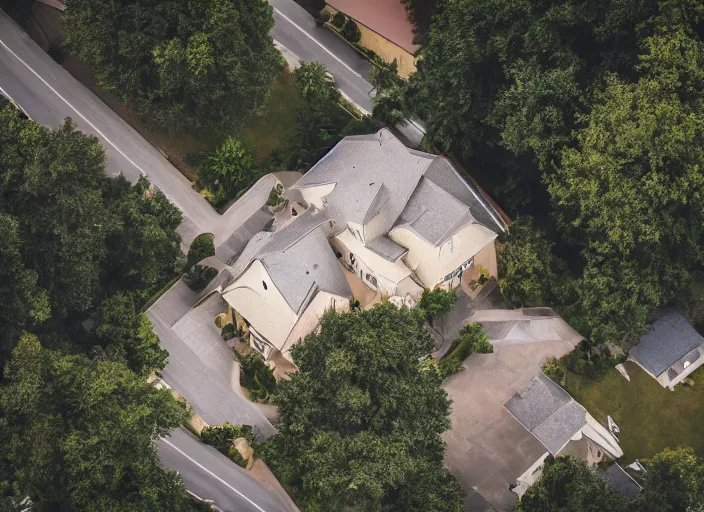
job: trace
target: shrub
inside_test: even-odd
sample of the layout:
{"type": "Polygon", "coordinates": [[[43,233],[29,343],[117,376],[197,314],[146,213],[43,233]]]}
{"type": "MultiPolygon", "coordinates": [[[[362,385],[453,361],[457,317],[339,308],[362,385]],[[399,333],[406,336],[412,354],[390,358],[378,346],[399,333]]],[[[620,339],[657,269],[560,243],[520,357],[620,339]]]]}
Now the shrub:
{"type": "Polygon", "coordinates": [[[543,373],[549,378],[563,387],[565,382],[566,368],[563,362],[555,358],[549,358],[544,364],[542,368],[543,373]]]}
{"type": "Polygon", "coordinates": [[[326,11],[316,18],[316,25],[321,26],[330,21],[331,17],[330,13],[326,11]]]}
{"type": "Polygon", "coordinates": [[[359,42],[361,38],[361,32],[359,28],[355,22],[349,19],[343,28],[342,27],[341,33],[346,40],[354,44],[359,42]]]}
{"type": "Polygon", "coordinates": [[[226,341],[231,339],[235,337],[237,333],[236,327],[232,324],[226,324],[222,329],[221,334],[222,338],[226,341]]]}
{"type": "Polygon", "coordinates": [[[463,361],[473,353],[493,353],[493,348],[480,324],[471,324],[464,327],[460,332],[460,338],[454,347],[439,363],[439,369],[442,378],[445,378],[461,369],[463,361]]]}
{"type": "Polygon", "coordinates": [[[228,451],[227,456],[235,463],[242,468],[246,468],[248,464],[248,461],[242,457],[240,453],[233,444],[228,451]]]}
{"type": "Polygon", "coordinates": [[[198,263],[204,259],[215,255],[214,239],[214,235],[210,233],[204,233],[197,236],[193,241],[188,251],[187,264],[189,268],[198,263]]]}
{"type": "Polygon", "coordinates": [[[230,449],[233,448],[233,440],[237,438],[243,437],[247,439],[249,443],[253,442],[255,434],[253,428],[248,425],[234,425],[227,422],[219,426],[205,426],[201,432],[201,440],[206,444],[214,447],[222,453],[229,456],[230,449]]]}
{"type": "Polygon", "coordinates": [[[211,267],[197,264],[191,268],[191,270],[184,274],[183,278],[185,282],[194,292],[198,292],[202,290],[217,276],[218,272],[217,270],[211,267]]]}
{"type": "Polygon", "coordinates": [[[347,21],[347,17],[344,13],[340,12],[336,12],[332,18],[332,23],[336,28],[341,29],[345,26],[347,21]]]}
{"type": "Polygon", "coordinates": [[[285,201],[284,197],[282,196],[283,190],[283,186],[280,184],[275,185],[270,192],[269,197],[266,204],[271,207],[275,207],[285,201]]]}
{"type": "Polygon", "coordinates": [[[260,354],[253,352],[246,355],[242,355],[235,351],[235,355],[240,363],[241,367],[240,376],[240,384],[248,389],[251,401],[262,402],[269,402],[274,400],[274,396],[277,390],[277,384],[272,370],[266,364],[260,354]]]}
{"type": "Polygon", "coordinates": [[[426,319],[431,325],[434,319],[447,313],[453,308],[456,302],[457,298],[455,290],[447,291],[438,288],[433,290],[424,290],[418,305],[424,311],[426,319]]]}

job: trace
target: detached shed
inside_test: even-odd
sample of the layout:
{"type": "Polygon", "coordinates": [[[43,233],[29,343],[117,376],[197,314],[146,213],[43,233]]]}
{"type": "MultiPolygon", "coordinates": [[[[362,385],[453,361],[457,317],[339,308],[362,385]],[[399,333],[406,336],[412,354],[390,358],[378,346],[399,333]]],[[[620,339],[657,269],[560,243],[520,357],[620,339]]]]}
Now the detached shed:
{"type": "Polygon", "coordinates": [[[664,387],[673,388],[698,368],[704,364],[704,338],[693,327],[684,316],[674,309],[669,309],[649,327],[647,331],[640,339],[639,343],[630,350],[630,357],[664,387]]]}

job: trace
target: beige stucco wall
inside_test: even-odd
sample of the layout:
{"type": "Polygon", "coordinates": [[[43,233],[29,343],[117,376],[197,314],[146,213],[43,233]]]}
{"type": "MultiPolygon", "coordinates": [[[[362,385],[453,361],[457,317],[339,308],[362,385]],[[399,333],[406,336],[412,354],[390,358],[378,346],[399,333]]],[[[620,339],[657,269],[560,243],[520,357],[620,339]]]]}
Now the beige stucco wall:
{"type": "Polygon", "coordinates": [[[240,278],[226,288],[222,295],[225,300],[250,323],[253,328],[277,348],[283,345],[298,319],[297,315],[288,304],[272,281],[266,269],[260,261],[255,260],[240,278]],[[263,283],[267,284],[267,290],[264,289],[263,283]]]}
{"type": "Polygon", "coordinates": [[[354,272],[359,277],[372,289],[379,289],[383,295],[390,296],[395,295],[398,283],[410,276],[411,270],[400,260],[393,262],[388,261],[364,246],[349,230],[345,230],[331,240],[331,244],[342,254],[345,262],[353,268],[354,272]],[[376,288],[366,280],[367,272],[377,279],[377,288],[376,288]],[[350,253],[355,255],[355,263],[351,265],[350,253]]]}
{"type": "MultiPolygon", "coordinates": [[[[361,34],[360,44],[366,48],[375,52],[380,58],[389,63],[396,59],[398,66],[398,75],[406,79],[417,70],[415,63],[415,58],[412,54],[357,21],[356,23],[360,30],[361,34]]],[[[332,16],[338,11],[328,5],[324,10],[330,12],[332,16]]]]}
{"type": "Polygon", "coordinates": [[[315,206],[320,210],[322,210],[324,206],[323,198],[332,192],[336,185],[335,183],[331,183],[318,186],[299,189],[303,198],[307,203],[315,206]]]}
{"type": "Polygon", "coordinates": [[[334,310],[344,312],[349,310],[350,303],[349,299],[322,291],[317,293],[315,297],[300,317],[283,345],[281,350],[285,357],[290,360],[290,350],[296,343],[316,329],[319,323],[320,319],[327,310],[334,310]]]}
{"type": "MultiPolygon", "coordinates": [[[[439,247],[433,246],[405,227],[394,228],[389,234],[390,238],[400,245],[410,249],[404,260],[407,266],[413,270],[424,286],[432,288],[441,282],[444,277],[456,269],[470,258],[476,255],[490,243],[492,246],[497,234],[479,224],[470,224],[454,235],[439,247]]],[[[487,249],[483,256],[488,265],[491,260],[491,249],[487,249]]]]}
{"type": "Polygon", "coordinates": [[[486,269],[493,278],[498,278],[498,269],[496,255],[495,241],[488,244],[475,255],[474,262],[475,267],[481,266],[486,269]]]}

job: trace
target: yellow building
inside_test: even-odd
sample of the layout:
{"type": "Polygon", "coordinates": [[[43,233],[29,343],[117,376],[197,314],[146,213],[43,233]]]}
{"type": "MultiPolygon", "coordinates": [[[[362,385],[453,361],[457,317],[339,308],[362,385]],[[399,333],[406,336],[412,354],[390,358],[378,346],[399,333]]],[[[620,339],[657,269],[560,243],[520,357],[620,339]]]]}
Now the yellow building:
{"type": "Polygon", "coordinates": [[[328,0],[326,10],[333,14],[341,11],[354,21],[360,29],[361,37],[360,44],[373,51],[386,62],[391,62],[396,59],[398,66],[398,73],[402,78],[407,78],[416,71],[415,58],[420,46],[413,43],[414,36],[413,26],[408,19],[406,10],[399,0],[328,0]]]}

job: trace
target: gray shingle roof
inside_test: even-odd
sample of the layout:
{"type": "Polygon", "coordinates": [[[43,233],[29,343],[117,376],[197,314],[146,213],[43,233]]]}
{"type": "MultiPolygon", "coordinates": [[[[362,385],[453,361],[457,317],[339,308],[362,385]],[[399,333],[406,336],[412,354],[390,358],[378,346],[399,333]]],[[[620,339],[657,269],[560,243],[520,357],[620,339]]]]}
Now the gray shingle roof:
{"type": "Polygon", "coordinates": [[[423,174],[435,157],[426,153],[412,152],[386,129],[382,129],[377,134],[347,137],[341,141],[292,187],[298,189],[331,183],[336,183],[334,190],[326,197],[328,206],[338,210],[344,220],[361,224],[373,217],[374,212],[384,206],[385,219],[381,227],[381,232],[387,232],[404,209],[423,174]]]}
{"type": "Polygon", "coordinates": [[[462,228],[474,222],[469,207],[458,200],[450,194],[428,179],[423,177],[396,223],[396,227],[405,227],[412,230],[432,245],[437,246],[462,228]]]}
{"type": "Polygon", "coordinates": [[[613,463],[605,472],[598,472],[600,477],[607,482],[611,491],[624,495],[632,501],[639,493],[641,488],[617,463],[613,463]]]}
{"type": "Polygon", "coordinates": [[[630,350],[630,355],[640,364],[654,375],[659,376],[680,359],[704,343],[704,339],[680,313],[673,309],[669,309],[649,327],[647,332],[641,337],[639,343],[630,350]]]}
{"type": "Polygon", "coordinates": [[[254,236],[230,270],[236,279],[245,271],[254,260],[260,260],[267,270],[272,280],[292,309],[298,313],[302,311],[314,295],[313,291],[321,290],[344,297],[352,297],[351,291],[337,259],[328,241],[326,230],[328,220],[325,213],[314,208],[310,208],[274,232],[261,232],[254,236]]]}
{"type": "Polygon", "coordinates": [[[475,220],[489,229],[497,233],[504,231],[504,227],[500,220],[498,215],[486,202],[477,191],[460,176],[449,161],[442,157],[437,157],[426,171],[424,176],[441,188],[450,194],[462,203],[468,206],[475,220]]]}
{"type": "Polygon", "coordinates": [[[407,249],[401,246],[386,236],[380,236],[366,243],[366,247],[387,260],[392,262],[396,261],[407,252],[407,249]]]}
{"type": "Polygon", "coordinates": [[[541,374],[534,378],[531,386],[523,392],[517,393],[505,404],[506,409],[528,430],[534,434],[553,455],[557,454],[565,445],[586,423],[586,412],[583,407],[573,400],[566,391],[546,377],[541,374]]]}

